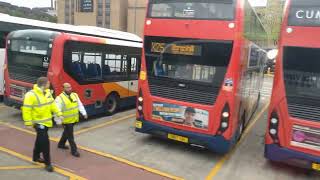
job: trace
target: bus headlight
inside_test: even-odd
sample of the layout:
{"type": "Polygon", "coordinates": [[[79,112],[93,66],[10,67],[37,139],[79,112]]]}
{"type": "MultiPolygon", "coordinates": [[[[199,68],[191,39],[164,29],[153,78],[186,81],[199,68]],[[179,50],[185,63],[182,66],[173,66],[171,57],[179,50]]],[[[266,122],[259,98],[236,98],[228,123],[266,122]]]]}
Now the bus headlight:
{"type": "Polygon", "coordinates": [[[274,118],[272,118],[271,121],[272,124],[277,124],[278,123],[278,119],[274,118]]]}
{"type": "Polygon", "coordinates": [[[222,122],[221,125],[222,128],[227,128],[228,127],[228,123],[226,122],[222,122]]]}
{"type": "Polygon", "coordinates": [[[222,117],[227,118],[229,117],[229,113],[227,112],[223,112],[222,115],[222,117]]]}
{"type": "Polygon", "coordinates": [[[139,102],[143,102],[143,97],[139,97],[138,100],[139,102]]]}
{"type": "Polygon", "coordinates": [[[141,112],[143,108],[140,104],[138,107],[139,112],[140,110],[141,112]]]}
{"type": "Polygon", "coordinates": [[[279,129],[279,119],[277,114],[274,110],[271,114],[270,120],[269,123],[269,134],[273,140],[273,141],[275,141],[273,142],[278,144],[279,142],[278,131],[279,131],[278,127],[279,129]]]}
{"type": "Polygon", "coordinates": [[[217,133],[220,134],[224,133],[227,130],[229,126],[230,111],[230,107],[229,107],[228,103],[226,103],[221,113],[221,118],[220,125],[219,129],[217,133]]]}
{"type": "Polygon", "coordinates": [[[270,131],[270,134],[275,135],[277,134],[277,130],[275,129],[270,129],[269,133],[270,131]]]}

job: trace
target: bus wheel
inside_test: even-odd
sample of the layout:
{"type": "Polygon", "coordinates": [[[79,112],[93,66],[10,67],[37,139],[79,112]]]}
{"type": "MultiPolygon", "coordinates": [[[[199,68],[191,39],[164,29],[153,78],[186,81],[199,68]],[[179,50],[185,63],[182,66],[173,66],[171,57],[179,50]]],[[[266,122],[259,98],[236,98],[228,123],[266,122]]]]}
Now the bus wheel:
{"type": "Polygon", "coordinates": [[[245,111],[244,111],[241,117],[240,121],[241,121],[239,125],[239,131],[238,129],[239,134],[238,137],[238,141],[241,139],[243,132],[245,128],[245,111]]]}
{"type": "Polygon", "coordinates": [[[105,104],[106,104],[106,114],[108,115],[112,115],[117,111],[119,103],[119,98],[117,94],[113,93],[111,94],[107,97],[105,104]]]}

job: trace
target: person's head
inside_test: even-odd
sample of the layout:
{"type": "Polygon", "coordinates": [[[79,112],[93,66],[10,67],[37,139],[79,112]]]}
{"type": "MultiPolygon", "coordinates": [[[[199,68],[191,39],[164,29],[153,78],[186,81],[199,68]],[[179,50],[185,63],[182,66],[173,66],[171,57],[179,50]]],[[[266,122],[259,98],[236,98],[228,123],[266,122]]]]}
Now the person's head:
{"type": "Polygon", "coordinates": [[[69,95],[72,93],[72,87],[70,83],[64,83],[63,86],[64,92],[69,95]]]}
{"type": "Polygon", "coordinates": [[[187,109],[186,107],[185,114],[185,118],[186,122],[191,123],[193,120],[194,122],[194,117],[196,113],[194,108],[188,107],[187,109]]]}
{"type": "Polygon", "coordinates": [[[38,78],[37,82],[37,86],[42,89],[45,90],[50,88],[50,83],[47,77],[41,77],[39,78],[38,78]]]}

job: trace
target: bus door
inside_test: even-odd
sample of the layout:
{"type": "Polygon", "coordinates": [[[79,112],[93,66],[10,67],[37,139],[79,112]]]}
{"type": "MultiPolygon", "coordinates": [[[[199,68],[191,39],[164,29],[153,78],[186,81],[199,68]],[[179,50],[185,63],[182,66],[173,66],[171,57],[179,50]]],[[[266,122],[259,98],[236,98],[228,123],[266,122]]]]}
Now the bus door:
{"type": "Polygon", "coordinates": [[[138,74],[140,66],[140,61],[141,55],[132,55],[128,56],[128,66],[129,70],[128,71],[129,79],[128,83],[129,91],[129,96],[135,96],[137,95],[138,87],[138,74]]]}

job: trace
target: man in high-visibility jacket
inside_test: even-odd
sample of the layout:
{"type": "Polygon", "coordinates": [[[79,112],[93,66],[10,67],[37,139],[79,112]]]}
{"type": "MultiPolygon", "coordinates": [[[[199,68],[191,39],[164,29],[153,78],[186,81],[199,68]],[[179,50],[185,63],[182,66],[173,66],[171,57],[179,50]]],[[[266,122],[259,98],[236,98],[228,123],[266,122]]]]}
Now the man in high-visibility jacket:
{"type": "Polygon", "coordinates": [[[50,153],[50,145],[48,133],[48,128],[51,128],[53,125],[52,118],[54,114],[62,119],[63,119],[62,114],[55,102],[49,89],[50,85],[49,80],[45,77],[40,77],[37,81],[32,90],[27,93],[24,98],[22,109],[22,114],[24,122],[26,126],[33,126],[35,129],[37,134],[33,152],[33,161],[36,162],[45,163],[45,169],[50,172],[52,172],[53,168],[51,164],[50,153]],[[42,152],[43,159],[39,157],[42,152]]]}
{"type": "Polygon", "coordinates": [[[68,148],[65,144],[68,139],[71,149],[71,154],[76,157],[80,157],[76,144],[74,140],[74,126],[78,121],[79,123],[79,111],[83,116],[86,120],[88,117],[86,111],[77,93],[72,92],[72,88],[70,84],[68,83],[64,83],[63,86],[64,90],[55,100],[57,105],[60,109],[63,114],[64,118],[62,122],[64,129],[62,136],[58,144],[58,148],[63,149],[68,149],[68,148]]]}

